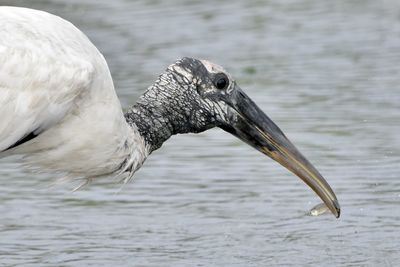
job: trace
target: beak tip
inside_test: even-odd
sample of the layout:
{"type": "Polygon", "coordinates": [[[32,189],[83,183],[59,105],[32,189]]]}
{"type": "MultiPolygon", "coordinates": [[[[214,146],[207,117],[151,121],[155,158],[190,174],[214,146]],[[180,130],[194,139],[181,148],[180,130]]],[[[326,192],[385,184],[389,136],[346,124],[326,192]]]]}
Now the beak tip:
{"type": "Polygon", "coordinates": [[[339,218],[341,213],[341,209],[338,201],[336,200],[334,200],[333,202],[334,208],[334,212],[335,210],[334,214],[336,218],[339,218]]]}

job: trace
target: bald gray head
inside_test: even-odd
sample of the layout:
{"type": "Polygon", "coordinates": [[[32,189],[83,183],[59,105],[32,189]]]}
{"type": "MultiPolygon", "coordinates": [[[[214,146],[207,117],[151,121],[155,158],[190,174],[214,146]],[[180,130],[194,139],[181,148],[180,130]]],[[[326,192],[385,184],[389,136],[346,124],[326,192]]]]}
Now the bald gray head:
{"type": "Polygon", "coordinates": [[[222,67],[204,60],[200,60],[189,58],[183,58],[167,68],[165,72],[161,74],[157,80],[139,99],[132,109],[125,115],[129,123],[136,125],[142,135],[152,151],[158,149],[171,135],[185,133],[198,133],[216,126],[223,126],[227,120],[228,112],[227,97],[234,92],[236,86],[235,82],[232,78],[222,67]]]}

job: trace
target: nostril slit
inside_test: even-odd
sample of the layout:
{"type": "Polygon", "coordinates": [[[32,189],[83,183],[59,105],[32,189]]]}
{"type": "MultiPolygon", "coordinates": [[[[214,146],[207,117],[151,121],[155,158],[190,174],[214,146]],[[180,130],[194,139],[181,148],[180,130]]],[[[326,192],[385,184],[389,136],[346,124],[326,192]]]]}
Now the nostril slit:
{"type": "Polygon", "coordinates": [[[271,152],[273,152],[277,150],[272,146],[268,144],[266,144],[265,147],[271,152]]]}

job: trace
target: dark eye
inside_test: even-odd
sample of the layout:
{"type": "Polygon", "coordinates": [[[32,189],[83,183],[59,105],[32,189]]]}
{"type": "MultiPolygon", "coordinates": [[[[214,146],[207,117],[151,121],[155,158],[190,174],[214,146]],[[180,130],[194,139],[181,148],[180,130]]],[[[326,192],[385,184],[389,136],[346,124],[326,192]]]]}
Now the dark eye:
{"type": "Polygon", "coordinates": [[[228,79],[225,74],[221,74],[223,73],[219,74],[215,77],[214,84],[216,88],[221,90],[226,88],[228,84],[229,84],[228,79]]]}

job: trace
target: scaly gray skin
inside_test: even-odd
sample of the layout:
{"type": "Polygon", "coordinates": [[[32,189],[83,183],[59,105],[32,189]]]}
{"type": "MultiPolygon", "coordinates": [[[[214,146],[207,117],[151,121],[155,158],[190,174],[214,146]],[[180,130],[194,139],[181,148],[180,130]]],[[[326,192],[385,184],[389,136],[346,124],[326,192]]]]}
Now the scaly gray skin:
{"type": "Polygon", "coordinates": [[[206,94],[205,90],[214,87],[213,80],[215,74],[209,73],[201,61],[189,58],[184,58],[170,66],[148,90],[141,96],[137,102],[125,115],[127,122],[131,125],[135,125],[151,149],[153,151],[161,147],[164,142],[174,134],[193,133],[198,133],[217,126],[221,126],[226,114],[220,111],[222,108],[218,101],[211,103],[210,99],[218,99],[214,94],[221,93],[219,89],[215,88],[215,92],[209,92],[206,94]],[[206,99],[201,97],[206,95],[206,99]]]}
{"type": "Polygon", "coordinates": [[[149,153],[159,148],[172,134],[191,133],[198,133],[217,126],[234,135],[266,155],[277,161],[305,181],[321,198],[336,217],[340,217],[340,207],[335,195],[329,185],[321,175],[295,147],[278,127],[268,117],[240,88],[228,73],[219,66],[207,61],[188,58],[183,58],[167,68],[167,69],[151,87],[140,97],[138,101],[125,115],[127,122],[131,125],[136,127],[150,149],[149,153]]]}

